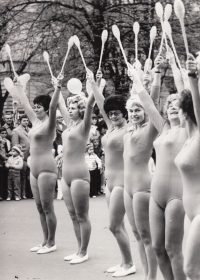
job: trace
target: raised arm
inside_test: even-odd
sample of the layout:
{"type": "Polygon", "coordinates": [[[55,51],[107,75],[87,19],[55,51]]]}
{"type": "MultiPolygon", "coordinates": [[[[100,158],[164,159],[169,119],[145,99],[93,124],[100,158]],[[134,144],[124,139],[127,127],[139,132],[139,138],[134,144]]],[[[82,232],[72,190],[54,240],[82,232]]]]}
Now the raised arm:
{"type": "Polygon", "coordinates": [[[60,94],[62,79],[63,79],[63,75],[61,74],[59,74],[56,80],[55,76],[52,80],[52,84],[53,84],[55,89],[53,94],[52,97],[49,108],[49,124],[48,126],[50,130],[54,129],[56,125],[56,112],[58,104],[60,94]]]}
{"type": "Polygon", "coordinates": [[[24,93],[23,87],[19,79],[17,78],[14,79],[14,84],[17,89],[19,98],[22,105],[25,111],[25,112],[29,119],[32,124],[36,121],[37,117],[30,104],[25,92],[24,93]]]}
{"type": "MultiPolygon", "coordinates": [[[[91,126],[91,121],[93,110],[94,105],[95,101],[94,97],[93,92],[90,92],[89,96],[87,100],[86,107],[83,120],[84,130],[89,133],[91,126]]],[[[94,76],[92,72],[88,69],[87,72],[87,80],[91,85],[94,80],[94,76]]]]}
{"type": "Polygon", "coordinates": [[[174,55],[171,49],[169,48],[168,47],[168,51],[166,55],[167,58],[171,67],[174,79],[175,84],[177,89],[178,94],[180,95],[181,93],[184,89],[184,83],[182,77],[181,71],[178,68],[176,64],[174,55]]]}
{"type": "MultiPolygon", "coordinates": [[[[91,83],[91,87],[95,100],[102,115],[108,127],[111,126],[111,122],[106,113],[104,110],[104,99],[105,101],[104,97],[101,92],[94,80],[91,83]]],[[[101,71],[98,71],[97,74],[97,82],[99,82],[100,78],[101,76],[102,78],[102,74],[101,71]]]]}
{"type": "Polygon", "coordinates": [[[161,86],[161,71],[163,63],[163,57],[161,56],[157,56],[154,63],[155,65],[154,69],[154,73],[153,82],[152,82],[150,95],[158,111],[159,109],[159,102],[161,86]]]}
{"type": "Polygon", "coordinates": [[[58,109],[59,109],[66,124],[68,126],[70,120],[68,110],[66,106],[65,101],[61,92],[60,91],[60,96],[58,104],[58,109]]]}
{"type": "Polygon", "coordinates": [[[188,61],[187,59],[186,65],[188,72],[189,79],[191,91],[193,102],[194,110],[197,123],[199,132],[200,130],[200,94],[198,84],[198,79],[196,73],[197,71],[200,78],[200,65],[198,65],[199,67],[197,68],[197,62],[194,57],[190,54],[188,56],[188,61]]]}

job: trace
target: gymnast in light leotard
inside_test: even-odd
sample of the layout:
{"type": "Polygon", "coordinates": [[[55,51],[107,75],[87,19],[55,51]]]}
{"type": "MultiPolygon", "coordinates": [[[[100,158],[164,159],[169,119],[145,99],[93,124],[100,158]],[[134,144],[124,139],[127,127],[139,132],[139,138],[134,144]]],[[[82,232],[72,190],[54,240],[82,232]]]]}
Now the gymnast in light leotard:
{"type": "Polygon", "coordinates": [[[186,213],[186,217],[185,221],[190,220],[189,228],[185,228],[187,232],[184,252],[184,271],[187,277],[192,280],[200,279],[200,240],[199,236],[200,228],[200,108],[200,78],[198,87],[198,79],[195,73],[197,70],[199,78],[200,76],[200,62],[197,69],[197,62],[192,55],[188,55],[187,68],[189,72],[189,77],[191,92],[188,90],[184,90],[181,95],[179,103],[179,115],[182,126],[186,126],[188,138],[182,149],[175,159],[175,162],[180,172],[183,184],[183,205],[186,213]]]}
{"type": "MultiPolygon", "coordinates": [[[[152,152],[153,146],[153,142],[156,138],[158,134],[157,130],[148,118],[142,106],[139,98],[137,95],[133,95],[128,99],[126,107],[128,112],[129,120],[132,125],[128,133],[125,134],[124,139],[124,186],[124,199],[126,212],[134,234],[138,243],[138,247],[144,274],[144,279],[156,279],[157,269],[157,263],[156,256],[151,244],[151,237],[149,223],[149,210],[150,188],[152,177],[149,171],[149,165],[148,165],[152,152]]],[[[158,107],[158,98],[160,91],[160,80],[161,74],[159,73],[155,73],[151,91],[151,98],[158,107]]],[[[160,72],[160,68],[163,61],[163,57],[157,57],[155,61],[155,71],[160,72]]],[[[130,78],[134,80],[134,76],[131,70],[129,72],[130,78]]],[[[133,72],[137,75],[136,71],[133,72]]]]}
{"type": "MultiPolygon", "coordinates": [[[[183,271],[182,241],[183,237],[184,211],[182,201],[182,182],[179,172],[174,163],[174,159],[184,145],[187,137],[185,129],[180,127],[180,121],[178,115],[178,95],[170,95],[168,98],[166,103],[167,115],[168,120],[164,119],[159,113],[152,100],[143,87],[139,79],[135,79],[135,87],[143,106],[151,121],[157,129],[160,135],[154,142],[154,146],[156,151],[156,167],[151,186],[150,211],[150,226],[152,241],[152,245],[156,253],[158,264],[165,280],[182,280],[186,278],[183,271]]],[[[170,60],[173,72],[175,74],[175,82],[179,93],[184,88],[181,73],[177,68],[172,54],[171,52],[167,54],[170,60]]]]}
{"type": "MultiPolygon", "coordinates": [[[[122,261],[120,265],[115,266],[108,269],[107,272],[113,273],[114,277],[125,276],[135,272],[135,267],[132,262],[132,258],[128,236],[124,226],[124,219],[125,211],[123,194],[124,190],[124,173],[123,150],[124,150],[123,137],[127,130],[127,122],[125,117],[127,113],[125,106],[127,102],[123,96],[116,95],[108,97],[105,101],[95,82],[93,82],[91,86],[98,106],[103,116],[108,128],[107,134],[103,136],[102,141],[105,153],[105,176],[107,180],[106,191],[106,197],[109,210],[109,228],[115,237],[119,245],[122,257],[122,261]]],[[[97,82],[101,79],[102,75],[100,71],[97,74],[97,82]]]]}
{"type": "Polygon", "coordinates": [[[56,111],[58,102],[61,83],[63,76],[59,74],[58,79],[54,78],[53,82],[55,89],[53,96],[51,97],[47,95],[39,95],[33,100],[34,105],[32,110],[28,99],[19,81],[16,82],[16,85],[21,103],[29,119],[32,124],[32,128],[29,133],[30,143],[30,153],[31,157],[30,166],[30,182],[32,191],[40,217],[44,238],[43,243],[35,247],[31,248],[31,251],[41,254],[52,252],[56,250],[55,237],[56,225],[57,223],[53,205],[54,194],[57,177],[57,168],[52,153],[53,141],[55,136],[56,124],[56,111]]]}
{"type": "MultiPolygon", "coordinates": [[[[59,108],[64,119],[67,125],[67,129],[62,133],[63,147],[63,156],[62,177],[61,181],[63,196],[66,205],[73,223],[74,229],[78,244],[78,251],[74,254],[65,257],[63,260],[70,261],[70,264],[77,264],[88,260],[88,254],[87,250],[89,242],[91,230],[91,226],[88,214],[89,208],[90,177],[85,161],[85,152],[91,125],[91,118],[93,110],[94,100],[93,94],[91,93],[87,101],[79,95],[77,95],[71,98],[68,105],[69,110],[65,107],[65,102],[62,96],[59,101],[59,108]]],[[[92,73],[88,69],[88,73],[92,73]]]]}

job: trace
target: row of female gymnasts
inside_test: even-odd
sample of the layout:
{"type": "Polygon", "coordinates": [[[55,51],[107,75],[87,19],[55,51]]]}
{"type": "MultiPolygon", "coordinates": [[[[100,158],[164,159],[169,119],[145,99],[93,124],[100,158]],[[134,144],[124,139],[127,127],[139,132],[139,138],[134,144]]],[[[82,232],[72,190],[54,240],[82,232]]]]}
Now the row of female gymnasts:
{"type": "Polygon", "coordinates": [[[124,216],[126,212],[137,242],[145,279],[151,280],[156,279],[158,265],[165,280],[185,280],[186,276],[193,280],[200,279],[200,244],[199,240],[200,220],[200,149],[200,86],[197,74],[200,74],[200,62],[190,55],[186,64],[187,72],[177,68],[173,55],[170,51],[167,55],[171,65],[178,94],[171,94],[166,101],[166,119],[159,112],[159,99],[163,59],[160,55],[156,58],[152,82],[149,74],[142,76],[142,71],[138,68],[130,65],[128,73],[133,82],[132,96],[126,101],[123,96],[113,95],[105,100],[98,87],[102,76],[101,72],[97,72],[96,83],[93,74],[88,68],[87,75],[87,81],[90,85],[91,91],[86,102],[80,95],[70,98],[67,109],[61,93],[62,74],[52,80],[55,90],[52,97],[40,95],[35,98],[33,107],[31,107],[19,79],[15,80],[15,86],[22,104],[33,126],[29,133],[31,160],[30,164],[31,174],[31,187],[40,216],[44,239],[40,246],[32,247],[31,251],[40,254],[56,251],[55,239],[56,221],[53,205],[54,190],[57,176],[56,166],[51,151],[55,133],[56,119],[56,109],[59,109],[67,125],[67,129],[63,132],[63,168],[62,189],[64,200],[72,220],[78,244],[78,248],[75,253],[64,258],[72,264],[79,264],[89,259],[88,248],[91,230],[90,220],[88,216],[90,179],[84,156],[90,128],[94,102],[96,102],[108,127],[108,131],[102,140],[105,152],[105,166],[107,183],[106,192],[106,197],[109,210],[109,228],[116,239],[122,256],[121,263],[108,269],[112,276],[117,277],[124,276],[135,273],[136,269],[132,259],[130,246],[127,233],[124,224],[124,216]],[[156,168],[153,179],[149,172],[148,164],[152,151],[153,145],[156,151],[156,168]],[[182,248],[183,236],[185,241],[183,253],[182,248]],[[151,95],[147,92],[151,83],[151,95]]]}

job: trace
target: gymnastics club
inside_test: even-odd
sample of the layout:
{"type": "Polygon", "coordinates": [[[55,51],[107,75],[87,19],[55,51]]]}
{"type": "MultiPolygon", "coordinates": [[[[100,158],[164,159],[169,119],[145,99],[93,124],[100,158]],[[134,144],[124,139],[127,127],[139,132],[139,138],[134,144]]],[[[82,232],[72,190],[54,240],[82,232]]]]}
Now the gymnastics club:
{"type": "Polygon", "coordinates": [[[148,62],[146,72],[148,72],[149,68],[150,58],[152,50],[153,43],[157,33],[157,29],[156,26],[153,26],[150,31],[150,46],[148,58],[148,62]]]}
{"type": "Polygon", "coordinates": [[[159,2],[157,2],[155,6],[156,11],[157,15],[160,19],[162,29],[163,33],[161,43],[159,54],[160,53],[162,52],[163,42],[165,40],[166,47],[166,51],[168,49],[167,46],[167,41],[163,26],[163,7],[161,3],[159,2]]]}
{"type": "Polygon", "coordinates": [[[102,43],[101,51],[99,64],[99,68],[98,68],[100,71],[102,59],[104,47],[104,45],[108,37],[108,31],[107,30],[103,30],[101,37],[102,43]]]}
{"type": "Polygon", "coordinates": [[[123,48],[120,38],[120,32],[118,27],[116,26],[118,25],[113,25],[112,28],[113,35],[115,36],[118,42],[122,52],[125,62],[127,66],[128,69],[129,67],[128,62],[123,48]]]}
{"type": "Polygon", "coordinates": [[[163,25],[164,27],[164,29],[170,40],[173,50],[174,54],[176,58],[176,60],[180,69],[181,69],[181,65],[176,51],[172,37],[172,32],[171,27],[168,21],[164,21],[163,25]]]}
{"type": "Polygon", "coordinates": [[[53,75],[49,62],[49,56],[48,52],[44,51],[43,54],[44,60],[46,61],[50,71],[51,76],[53,79],[53,75]]]}
{"type": "Polygon", "coordinates": [[[133,26],[133,30],[135,35],[135,59],[137,62],[138,58],[138,35],[140,27],[138,22],[134,22],[133,26]]]}
{"type": "Polygon", "coordinates": [[[79,51],[83,62],[84,66],[86,70],[87,73],[88,69],[86,65],[85,60],[82,53],[80,46],[80,42],[79,38],[75,35],[73,36],[73,40],[79,51]]]}
{"type": "Polygon", "coordinates": [[[5,49],[10,59],[12,69],[13,69],[14,76],[17,77],[18,77],[17,73],[15,71],[14,66],[11,55],[11,50],[9,45],[7,44],[5,44],[5,49]]]}
{"type": "Polygon", "coordinates": [[[74,39],[72,35],[69,39],[68,44],[68,49],[63,63],[60,73],[62,73],[64,69],[65,64],[70,50],[73,45],[74,41],[74,39]]]}
{"type": "Polygon", "coordinates": [[[185,8],[183,2],[180,0],[175,0],[174,5],[174,7],[175,13],[179,20],[181,25],[182,33],[184,41],[186,52],[188,54],[189,54],[189,50],[188,45],[186,34],[184,23],[185,8]]]}

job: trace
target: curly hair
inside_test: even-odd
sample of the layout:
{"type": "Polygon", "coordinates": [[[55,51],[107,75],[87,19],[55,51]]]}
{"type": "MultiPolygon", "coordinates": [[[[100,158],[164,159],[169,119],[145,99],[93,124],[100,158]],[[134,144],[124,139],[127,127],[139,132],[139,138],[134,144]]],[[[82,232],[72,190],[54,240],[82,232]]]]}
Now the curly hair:
{"type": "Polygon", "coordinates": [[[51,97],[48,95],[38,95],[40,96],[36,96],[33,101],[33,104],[38,104],[44,107],[44,110],[47,111],[49,110],[50,103],[51,101],[51,97]]]}
{"type": "Polygon", "coordinates": [[[183,113],[187,113],[187,114],[196,125],[197,125],[197,123],[194,111],[192,96],[190,91],[186,89],[182,91],[181,94],[179,101],[179,108],[183,110],[183,113]]]}
{"type": "Polygon", "coordinates": [[[145,111],[144,107],[143,107],[139,98],[136,94],[135,96],[132,96],[127,100],[126,105],[126,109],[127,109],[134,106],[134,105],[143,109],[144,111],[144,123],[147,123],[149,119],[148,116],[145,111]]]}
{"type": "Polygon", "coordinates": [[[104,105],[104,109],[107,115],[110,111],[117,110],[121,111],[123,115],[123,117],[127,117],[126,102],[126,100],[124,96],[118,95],[111,95],[113,96],[109,96],[106,100],[105,98],[104,105]]]}
{"type": "Polygon", "coordinates": [[[80,113],[81,106],[86,106],[86,100],[88,100],[84,97],[79,95],[76,95],[72,97],[68,97],[67,102],[67,107],[69,107],[71,103],[72,104],[77,104],[78,110],[79,108],[79,112],[81,116],[82,118],[83,116],[81,112],[80,113]]]}

